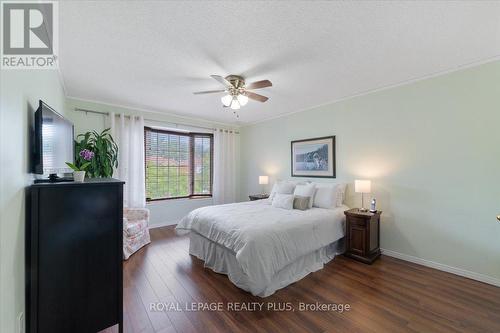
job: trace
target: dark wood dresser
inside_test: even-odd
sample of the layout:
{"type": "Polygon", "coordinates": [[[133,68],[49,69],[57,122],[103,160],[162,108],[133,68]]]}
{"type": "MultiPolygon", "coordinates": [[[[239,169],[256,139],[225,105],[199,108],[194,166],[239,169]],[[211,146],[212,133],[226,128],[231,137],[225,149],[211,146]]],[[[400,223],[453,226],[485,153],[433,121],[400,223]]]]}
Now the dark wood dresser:
{"type": "Polygon", "coordinates": [[[352,258],[368,264],[373,263],[380,255],[380,216],[382,212],[378,211],[374,213],[368,212],[361,212],[356,208],[345,211],[346,219],[346,250],[345,255],[352,258]]]}
{"type": "Polygon", "coordinates": [[[123,241],[123,182],[112,179],[95,179],[80,183],[73,182],[34,184],[28,188],[28,210],[26,228],[26,333],[40,333],[77,332],[94,333],[119,323],[119,331],[123,332],[123,279],[122,275],[123,241]]]}

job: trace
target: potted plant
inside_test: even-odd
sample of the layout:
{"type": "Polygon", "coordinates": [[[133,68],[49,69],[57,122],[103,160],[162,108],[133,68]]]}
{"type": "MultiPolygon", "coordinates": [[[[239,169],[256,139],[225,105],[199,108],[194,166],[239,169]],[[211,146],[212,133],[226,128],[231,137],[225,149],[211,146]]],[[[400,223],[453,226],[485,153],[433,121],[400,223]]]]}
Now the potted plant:
{"type": "Polygon", "coordinates": [[[87,177],[94,178],[100,177],[107,178],[112,177],[114,168],[118,167],[118,147],[109,132],[110,128],[107,128],[100,133],[93,131],[78,135],[75,141],[75,152],[80,152],[75,155],[75,164],[81,166],[85,163],[89,162],[90,164],[86,168],[87,177]],[[83,151],[88,151],[92,153],[92,157],[88,159],[88,155],[82,154],[83,151]]]}
{"type": "Polygon", "coordinates": [[[79,182],[83,182],[84,180],[86,171],[85,170],[91,163],[92,158],[94,157],[94,153],[88,150],[89,149],[85,149],[80,151],[78,155],[86,162],[81,163],[75,162],[80,165],[78,166],[75,164],[68,162],[65,163],[74,171],[73,173],[74,181],[79,182]]]}

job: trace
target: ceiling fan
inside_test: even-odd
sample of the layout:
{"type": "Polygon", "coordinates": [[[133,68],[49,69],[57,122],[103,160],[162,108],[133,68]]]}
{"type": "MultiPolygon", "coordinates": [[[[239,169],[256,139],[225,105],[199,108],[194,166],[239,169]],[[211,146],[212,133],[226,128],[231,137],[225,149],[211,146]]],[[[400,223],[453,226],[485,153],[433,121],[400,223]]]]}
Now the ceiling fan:
{"type": "Polygon", "coordinates": [[[224,77],[217,75],[210,75],[225,87],[225,89],[195,92],[194,94],[227,93],[220,99],[224,107],[229,107],[234,110],[238,110],[242,106],[246,105],[249,99],[261,102],[265,102],[270,98],[250,91],[251,90],[259,89],[272,86],[272,83],[268,80],[264,80],[258,81],[245,85],[245,81],[243,77],[236,75],[229,75],[224,78],[224,77]]]}

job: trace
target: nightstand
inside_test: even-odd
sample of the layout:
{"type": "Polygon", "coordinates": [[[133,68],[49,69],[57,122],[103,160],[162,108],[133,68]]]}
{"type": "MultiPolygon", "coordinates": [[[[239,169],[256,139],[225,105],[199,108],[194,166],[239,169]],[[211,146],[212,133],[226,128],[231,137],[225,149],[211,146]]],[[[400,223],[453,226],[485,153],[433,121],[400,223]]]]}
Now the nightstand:
{"type": "Polygon", "coordinates": [[[249,199],[252,201],[264,199],[267,199],[269,196],[269,194],[257,194],[253,195],[249,195],[249,199]]]}
{"type": "Polygon", "coordinates": [[[346,216],[346,250],[345,255],[349,257],[368,264],[373,263],[380,255],[380,219],[381,211],[377,211],[376,213],[366,212],[361,212],[356,208],[344,212],[346,216]]]}

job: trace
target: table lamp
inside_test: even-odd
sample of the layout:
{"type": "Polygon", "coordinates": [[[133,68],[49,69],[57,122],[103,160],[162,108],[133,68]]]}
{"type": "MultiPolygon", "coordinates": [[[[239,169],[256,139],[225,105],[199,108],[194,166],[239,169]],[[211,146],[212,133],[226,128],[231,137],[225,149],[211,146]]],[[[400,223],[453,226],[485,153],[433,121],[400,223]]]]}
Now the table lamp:
{"type": "Polygon", "coordinates": [[[269,177],[264,175],[265,176],[259,176],[259,185],[262,185],[262,194],[265,194],[265,190],[266,186],[267,185],[269,181],[269,177]]]}
{"type": "Polygon", "coordinates": [[[355,192],[357,193],[361,193],[362,197],[361,204],[361,208],[358,210],[362,212],[366,212],[368,211],[364,206],[364,194],[366,193],[370,193],[371,191],[371,181],[369,180],[355,180],[355,192]]]}

